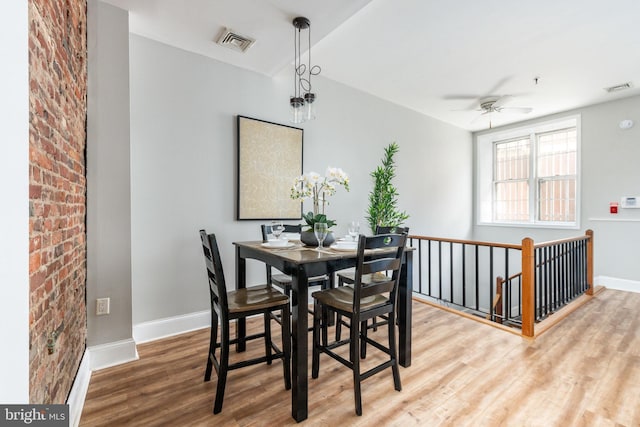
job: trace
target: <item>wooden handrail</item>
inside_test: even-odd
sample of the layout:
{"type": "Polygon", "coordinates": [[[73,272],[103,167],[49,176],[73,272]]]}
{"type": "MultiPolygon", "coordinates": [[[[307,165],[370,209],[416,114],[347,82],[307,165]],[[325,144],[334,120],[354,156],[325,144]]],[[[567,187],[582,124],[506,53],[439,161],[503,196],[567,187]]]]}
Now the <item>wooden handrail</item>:
{"type": "Polygon", "coordinates": [[[458,239],[442,238],[425,236],[417,235],[408,235],[409,240],[410,239],[427,240],[444,242],[453,243],[473,245],[494,247],[512,249],[520,250],[522,245],[513,244],[501,243],[478,241],[458,239]]]}
{"type": "Polygon", "coordinates": [[[592,230],[587,230],[586,235],[569,238],[555,240],[539,243],[534,245],[534,248],[539,248],[556,245],[564,243],[568,243],[592,238],[593,234],[592,230]],[[588,233],[591,232],[591,234],[588,233]]]}

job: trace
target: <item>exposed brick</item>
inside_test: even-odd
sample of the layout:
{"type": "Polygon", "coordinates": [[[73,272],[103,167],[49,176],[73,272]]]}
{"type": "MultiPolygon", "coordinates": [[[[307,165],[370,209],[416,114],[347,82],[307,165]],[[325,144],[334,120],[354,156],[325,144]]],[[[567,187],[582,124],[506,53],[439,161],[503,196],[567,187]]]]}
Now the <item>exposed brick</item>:
{"type": "Polygon", "coordinates": [[[68,394],[83,352],[86,339],[86,317],[85,296],[86,262],[85,215],[86,209],[85,142],[87,76],[86,63],[86,0],[28,0],[29,12],[29,33],[30,133],[29,137],[30,177],[29,229],[30,233],[30,311],[29,315],[30,339],[30,403],[64,403],[68,394]],[[49,355],[46,347],[48,336],[64,324],[63,334],[58,337],[55,354],[49,355]]]}

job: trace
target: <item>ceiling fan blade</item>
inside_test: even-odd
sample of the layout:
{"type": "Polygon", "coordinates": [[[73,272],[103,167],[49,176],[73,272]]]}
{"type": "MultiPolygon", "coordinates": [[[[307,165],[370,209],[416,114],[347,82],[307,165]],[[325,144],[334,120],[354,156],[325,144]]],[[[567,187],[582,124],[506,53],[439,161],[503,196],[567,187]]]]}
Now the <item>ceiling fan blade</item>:
{"type": "Polygon", "coordinates": [[[512,76],[505,76],[496,83],[487,93],[490,94],[496,93],[498,90],[499,89],[510,80],[512,79],[512,76]]]}
{"type": "MultiPolygon", "coordinates": [[[[485,111],[475,117],[470,123],[471,124],[477,123],[478,122],[485,116],[491,113],[489,112],[491,111],[485,111]]],[[[481,111],[483,110],[478,110],[481,111]]]]}
{"type": "Polygon", "coordinates": [[[444,101],[445,100],[474,100],[478,98],[478,96],[476,95],[462,94],[453,94],[451,95],[447,95],[443,96],[444,101]]]}
{"type": "Polygon", "coordinates": [[[509,95],[505,95],[496,100],[496,101],[493,105],[494,108],[499,109],[504,105],[512,101],[513,100],[513,96],[509,95]]]}
{"type": "Polygon", "coordinates": [[[520,113],[526,114],[532,112],[534,108],[528,107],[503,107],[499,110],[502,111],[520,113]]]}

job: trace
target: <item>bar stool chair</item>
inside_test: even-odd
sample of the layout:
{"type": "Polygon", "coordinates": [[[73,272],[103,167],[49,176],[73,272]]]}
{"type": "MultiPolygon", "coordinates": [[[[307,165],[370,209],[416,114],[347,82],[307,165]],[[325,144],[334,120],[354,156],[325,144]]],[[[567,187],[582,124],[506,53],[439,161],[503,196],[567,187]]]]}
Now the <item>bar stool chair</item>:
{"type": "MultiPolygon", "coordinates": [[[[281,289],[283,293],[291,298],[292,280],[291,276],[279,272],[274,274],[273,268],[266,264],[266,270],[267,282],[281,289]]],[[[320,286],[323,290],[331,287],[329,276],[325,275],[319,276],[309,277],[308,280],[309,287],[316,286],[320,286]]],[[[283,232],[288,233],[300,233],[303,227],[299,224],[293,225],[285,224],[283,232]]],[[[263,224],[261,227],[262,238],[263,242],[268,242],[268,235],[271,234],[271,225],[263,224]]],[[[309,310],[309,314],[313,314],[313,310],[309,310]]],[[[276,314],[275,320],[279,321],[276,314]]]]}
{"type": "MultiPolygon", "coordinates": [[[[409,234],[409,227],[391,226],[392,227],[382,226],[377,226],[375,235],[384,234],[409,234]]],[[[355,281],[355,274],[353,270],[337,273],[338,281],[338,286],[343,286],[346,284],[352,285],[355,281]]],[[[373,319],[371,325],[368,327],[376,331],[378,326],[382,326],[388,322],[387,316],[381,316],[381,320],[373,319]]],[[[335,332],[337,341],[339,341],[341,336],[341,327],[340,316],[338,316],[335,332]]],[[[370,277],[367,276],[362,279],[366,282],[373,279],[370,277]]],[[[378,275],[386,275],[386,272],[379,272],[378,275]]],[[[376,277],[375,280],[381,280],[381,277],[376,277]]]]}
{"type": "Polygon", "coordinates": [[[221,412],[228,371],[265,362],[270,365],[274,359],[283,359],[285,389],[291,389],[291,376],[290,369],[291,347],[290,318],[289,298],[276,290],[269,284],[227,291],[223,271],[221,259],[215,235],[207,234],[205,230],[199,230],[202,243],[209,285],[211,308],[211,324],[210,343],[204,380],[209,382],[214,367],[218,376],[213,414],[221,412]],[[265,356],[255,358],[230,364],[230,345],[238,343],[238,339],[230,339],[230,324],[231,320],[244,319],[255,314],[262,314],[264,318],[264,332],[246,336],[247,341],[264,338],[265,356]],[[270,326],[271,314],[279,310],[281,318],[282,351],[272,342],[270,326]],[[220,341],[218,341],[218,326],[220,326],[220,341]],[[219,357],[216,357],[216,352],[219,348],[219,357]]]}
{"type": "Polygon", "coordinates": [[[401,385],[397,357],[395,330],[395,322],[388,322],[388,342],[387,346],[375,341],[367,336],[367,321],[381,315],[387,315],[390,320],[396,318],[396,303],[402,260],[407,234],[384,234],[367,237],[361,234],[358,241],[357,258],[353,287],[345,286],[313,292],[312,296],[314,300],[313,340],[312,363],[312,378],[318,378],[320,353],[324,353],[353,370],[354,386],[355,413],[362,416],[361,381],[391,366],[395,390],[401,391],[401,385]],[[322,318],[325,309],[331,309],[349,320],[348,324],[350,331],[349,338],[328,343],[327,322],[322,318]],[[360,368],[360,357],[364,358],[364,351],[368,343],[389,356],[388,360],[364,372],[360,368]],[[349,361],[333,351],[335,349],[349,343],[349,361]],[[373,259],[365,260],[365,250],[385,249],[385,251],[374,255],[373,259]],[[362,280],[366,276],[372,277],[367,281],[362,280]],[[383,271],[387,274],[377,275],[383,271]]]}

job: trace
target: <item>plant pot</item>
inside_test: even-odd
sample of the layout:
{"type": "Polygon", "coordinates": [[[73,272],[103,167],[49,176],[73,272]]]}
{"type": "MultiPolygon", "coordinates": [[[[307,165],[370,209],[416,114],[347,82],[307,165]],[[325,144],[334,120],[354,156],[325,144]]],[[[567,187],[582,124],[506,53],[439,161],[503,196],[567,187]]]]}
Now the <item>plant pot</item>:
{"type": "MultiPolygon", "coordinates": [[[[318,247],[318,242],[313,231],[301,231],[300,235],[300,239],[302,243],[303,243],[307,246],[318,247]]],[[[327,247],[334,243],[335,239],[332,231],[329,231],[323,243],[323,246],[327,247]]]]}

